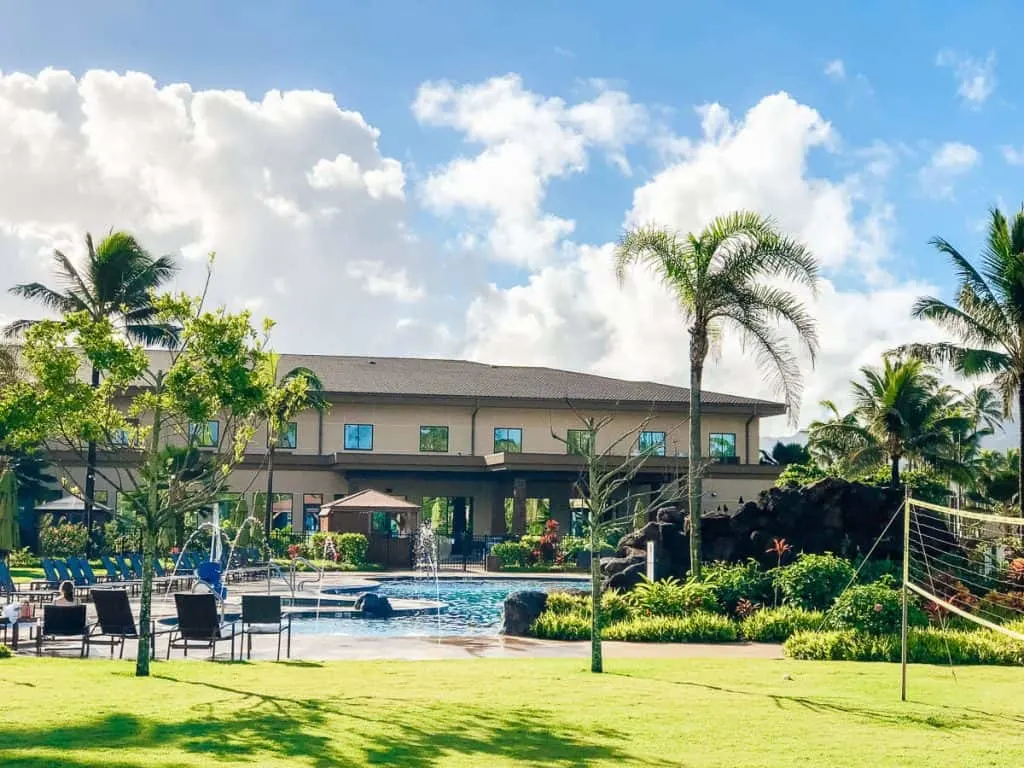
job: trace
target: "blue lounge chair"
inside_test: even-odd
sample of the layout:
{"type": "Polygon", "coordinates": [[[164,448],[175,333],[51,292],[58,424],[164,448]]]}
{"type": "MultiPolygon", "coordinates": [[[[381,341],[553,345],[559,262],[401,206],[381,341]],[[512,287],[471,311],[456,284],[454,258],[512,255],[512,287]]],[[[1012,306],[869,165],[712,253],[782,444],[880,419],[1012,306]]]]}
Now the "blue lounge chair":
{"type": "Polygon", "coordinates": [[[61,582],[68,581],[75,583],[75,576],[72,574],[64,561],[55,558],[52,562],[54,568],[61,582]]]}
{"type": "Polygon", "coordinates": [[[121,574],[122,581],[130,582],[131,581],[136,581],[136,578],[132,568],[131,563],[127,555],[122,554],[114,556],[114,562],[118,567],[121,574]]]}
{"type": "Polygon", "coordinates": [[[29,586],[27,590],[19,589],[18,585],[13,581],[13,577],[6,562],[0,559],[0,594],[6,595],[8,599],[16,600],[23,599],[33,602],[45,602],[53,599],[53,591],[44,588],[49,586],[49,581],[34,581],[22,586],[29,586]]]}
{"type": "Polygon", "coordinates": [[[84,572],[81,567],[77,557],[71,556],[65,559],[67,569],[70,574],[75,585],[78,587],[89,586],[84,572]]]}
{"type": "Polygon", "coordinates": [[[49,558],[41,558],[41,567],[43,568],[47,583],[49,588],[55,590],[62,579],[57,571],[53,560],[49,558]]]}
{"type": "Polygon", "coordinates": [[[121,572],[112,560],[110,556],[104,554],[100,556],[101,563],[107,572],[107,578],[108,582],[117,582],[122,580],[121,572]]]}

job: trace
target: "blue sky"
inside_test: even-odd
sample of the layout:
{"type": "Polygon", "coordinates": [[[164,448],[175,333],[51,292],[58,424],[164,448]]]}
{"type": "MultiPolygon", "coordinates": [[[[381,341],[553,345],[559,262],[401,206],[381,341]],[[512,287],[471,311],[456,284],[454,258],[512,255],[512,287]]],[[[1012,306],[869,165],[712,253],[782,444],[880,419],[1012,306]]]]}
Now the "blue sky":
{"type": "MultiPolygon", "coordinates": [[[[617,332],[609,317],[543,319],[541,288],[521,296],[514,287],[532,285],[548,265],[578,279],[587,262],[549,262],[451,255],[451,241],[466,235],[471,204],[459,199],[450,213],[423,203],[428,180],[457,158],[473,158],[482,148],[452,116],[425,120],[412,107],[425,83],[446,80],[465,88],[511,74],[540,100],[556,97],[573,106],[613,89],[646,111],[645,132],[616,148],[589,146],[585,172],[557,172],[542,182],[542,213],[574,221],[574,229],[557,247],[597,246],[615,240],[635,202],[633,194],[671,167],[655,138],[659,135],[701,140],[700,105],[717,103],[727,108],[736,126],[765,98],[782,91],[830,123],[830,140],[807,149],[796,174],[812,189],[823,184],[847,185],[884,151],[887,169],[851,196],[849,223],[863,227],[885,207],[881,277],[855,259],[837,259],[826,275],[845,300],[862,300],[870,313],[879,289],[925,285],[948,290],[948,270],[926,243],[939,234],[975,254],[986,209],[994,203],[1016,208],[1024,198],[1018,182],[1022,166],[1007,162],[1006,146],[1024,151],[1013,74],[1024,66],[1015,33],[1024,20],[1024,9],[1009,1],[972,4],[949,2],[765,3],[593,2],[237,2],[96,0],[90,3],[0,2],[0,72],[37,74],[46,67],[69,70],[76,79],[93,70],[146,72],[159,87],[186,82],[194,92],[241,90],[255,103],[268,91],[325,91],[379,131],[379,156],[401,162],[405,184],[401,217],[419,244],[407,263],[497,284],[502,304],[487,304],[482,284],[427,292],[446,308],[444,322],[422,313],[404,316],[409,297],[386,316],[406,331],[418,323],[433,330],[413,338],[356,334],[321,351],[367,351],[366,346],[404,353],[439,353],[494,357],[494,348],[472,343],[474,316],[451,317],[479,303],[488,313],[511,312],[515,324],[540,326],[546,338],[519,336],[502,341],[503,355],[550,364],[567,357],[547,339],[570,328],[604,335],[592,354],[570,355],[564,364],[623,375],[685,381],[683,368],[638,364],[608,351],[617,332]],[[612,155],[620,149],[630,171],[624,174],[612,155]]],[[[739,366],[718,383],[721,388],[759,391],[739,366]]],[[[308,338],[289,317],[284,336],[295,347],[308,338]]],[[[836,361],[864,345],[854,337],[835,347],[836,361]]],[[[605,302],[608,297],[576,292],[558,301],[605,302]]],[[[814,397],[833,394],[839,375],[811,389],[814,397]]],[[[65,221],[67,228],[95,222],[84,214],[65,221]]],[[[814,230],[827,249],[827,220],[823,219],[814,230]]],[[[15,227],[19,219],[0,206],[0,219],[15,227]]],[[[850,359],[846,377],[866,359],[850,359]]],[[[889,342],[874,332],[864,344],[889,342]]],[[[367,276],[365,265],[345,274],[367,276]]],[[[727,189],[708,193],[730,200],[727,189]]]]}
{"type": "MultiPolygon", "coordinates": [[[[458,137],[418,127],[408,108],[423,80],[475,81],[509,72],[520,73],[530,88],[546,94],[571,96],[589,78],[603,78],[627,88],[634,100],[672,110],[671,122],[681,130],[693,129],[699,120],[689,106],[715,100],[738,112],[767,94],[782,89],[820,110],[851,146],[865,146],[877,139],[921,147],[956,139],[976,146],[984,155],[981,166],[950,200],[927,200],[912,181],[894,180],[900,225],[895,245],[910,272],[944,281],[946,273],[926,248],[927,238],[939,233],[970,251],[980,236],[975,226],[990,204],[1020,205],[1019,170],[1004,164],[998,148],[1017,143],[1021,104],[1001,74],[1021,71],[1024,59],[1014,32],[1024,20],[1024,8],[1013,2],[962,3],[945,0],[824,4],[819,2],[721,3],[520,2],[506,5],[459,0],[448,2],[239,2],[98,0],[88,3],[5,2],[0,31],[0,69],[34,72],[47,66],[65,67],[77,73],[93,68],[145,71],[163,83],[185,81],[197,88],[238,88],[256,98],[269,89],[321,89],[334,93],[341,103],[355,105],[382,132],[382,150],[397,157],[413,155],[424,168],[442,160],[458,147],[458,137]],[[936,55],[947,48],[980,58],[995,52],[1000,86],[980,111],[959,104],[952,69],[936,66],[936,55]],[[822,74],[828,61],[843,60],[848,82],[837,84],[822,74]]],[[[615,235],[633,185],[609,172],[596,189],[591,180],[571,180],[551,194],[552,206],[578,221],[577,232],[594,240],[615,235]]],[[[833,158],[815,157],[828,170],[833,158]]]]}

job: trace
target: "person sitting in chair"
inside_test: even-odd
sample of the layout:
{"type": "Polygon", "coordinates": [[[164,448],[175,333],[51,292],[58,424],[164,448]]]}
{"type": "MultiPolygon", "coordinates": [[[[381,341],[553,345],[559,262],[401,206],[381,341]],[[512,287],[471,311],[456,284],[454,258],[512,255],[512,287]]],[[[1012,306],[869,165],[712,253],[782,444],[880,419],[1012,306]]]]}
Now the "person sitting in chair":
{"type": "Polygon", "coordinates": [[[73,582],[67,580],[60,583],[59,588],[59,593],[53,604],[60,606],[70,606],[76,604],[75,595],[75,588],[73,582]]]}

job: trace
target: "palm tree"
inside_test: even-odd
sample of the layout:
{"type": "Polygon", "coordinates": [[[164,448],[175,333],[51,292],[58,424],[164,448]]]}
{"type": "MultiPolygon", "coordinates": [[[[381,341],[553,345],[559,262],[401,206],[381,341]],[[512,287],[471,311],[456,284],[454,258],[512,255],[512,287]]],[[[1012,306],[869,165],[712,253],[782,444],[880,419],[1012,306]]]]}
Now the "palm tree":
{"type": "Polygon", "coordinates": [[[958,404],[960,409],[966,417],[970,419],[972,431],[993,434],[998,430],[1002,430],[1003,412],[997,395],[989,388],[982,386],[975,386],[971,391],[963,396],[958,404]]]}
{"type": "Polygon", "coordinates": [[[291,369],[279,377],[280,354],[272,354],[269,358],[267,376],[274,385],[264,408],[263,417],[267,426],[267,480],[264,516],[264,535],[269,559],[273,509],[273,482],[275,453],[289,433],[289,423],[296,415],[304,410],[311,409],[321,412],[327,409],[328,403],[323,393],[323,384],[317,374],[309,368],[300,366],[291,369]]]}
{"type": "Polygon", "coordinates": [[[832,474],[842,476],[851,473],[849,458],[856,455],[869,439],[866,435],[854,428],[858,426],[856,416],[851,413],[843,414],[833,400],[823,400],[818,404],[827,411],[827,419],[812,421],[808,428],[808,450],[815,463],[832,474]]]}
{"type": "MultiPolygon", "coordinates": [[[[906,345],[899,350],[933,363],[947,365],[963,376],[993,376],[993,384],[1001,398],[1003,415],[1009,418],[1016,403],[1020,446],[1024,446],[1024,303],[1024,208],[1014,215],[1012,222],[998,209],[992,208],[988,231],[978,269],[951,244],[942,238],[934,238],[930,243],[951,261],[958,283],[955,302],[951,304],[934,297],[921,297],[911,310],[914,317],[930,320],[954,337],[955,341],[906,345]]],[[[1018,466],[1018,501],[1020,513],[1024,517],[1024,474],[1018,466]]]]}
{"type": "Polygon", "coordinates": [[[752,212],[738,211],[715,219],[699,233],[681,235],[661,228],[649,227],[628,231],[618,244],[615,258],[617,276],[623,281],[627,267],[638,262],[648,267],[673,294],[689,327],[690,391],[690,431],[688,469],[688,495],[692,575],[699,576],[701,565],[700,525],[702,488],[701,443],[701,393],[706,357],[726,326],[731,326],[756,353],[759,365],[784,394],[792,418],[796,415],[802,390],[798,359],[777,327],[781,324],[791,326],[813,359],[818,347],[815,322],[803,304],[791,293],[768,283],[778,278],[785,278],[815,290],[817,283],[817,264],[812,254],[800,243],[781,235],[771,219],[752,212]]]}
{"type": "Polygon", "coordinates": [[[937,470],[948,476],[964,477],[963,465],[958,461],[956,437],[968,430],[969,422],[953,405],[953,392],[943,386],[920,359],[897,360],[886,358],[881,368],[867,366],[860,369],[863,380],[850,383],[855,405],[851,414],[812,424],[809,431],[814,450],[827,454],[845,453],[843,460],[847,467],[856,470],[867,470],[887,462],[890,468],[890,487],[900,488],[900,466],[902,461],[917,462],[937,470]]]}
{"type": "MultiPolygon", "coordinates": [[[[133,340],[152,345],[173,345],[177,337],[176,329],[159,321],[151,298],[152,292],[172,278],[178,268],[169,256],[153,258],[130,233],[118,231],[108,235],[95,247],[90,233],[85,236],[87,255],[81,271],[61,250],[54,251],[54,271],[62,286],[57,290],[37,282],[16,285],[9,290],[12,294],[37,302],[47,309],[65,315],[77,312],[86,312],[95,320],[106,319],[116,324],[133,340]]],[[[84,519],[87,530],[91,530],[95,488],[96,460],[96,443],[88,443],[84,497],[84,519]]],[[[5,327],[5,334],[9,339],[17,336],[39,321],[20,319],[5,327]]],[[[91,371],[91,386],[99,387],[101,373],[95,367],[91,371]]]]}

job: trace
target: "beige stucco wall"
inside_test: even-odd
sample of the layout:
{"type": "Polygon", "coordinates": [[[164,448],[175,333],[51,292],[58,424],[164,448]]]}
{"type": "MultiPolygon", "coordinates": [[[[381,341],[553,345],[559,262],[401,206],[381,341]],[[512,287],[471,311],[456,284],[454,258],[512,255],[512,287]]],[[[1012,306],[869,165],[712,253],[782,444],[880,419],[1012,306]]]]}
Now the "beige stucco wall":
{"type": "MultiPolygon", "coordinates": [[[[566,453],[565,445],[552,436],[552,431],[564,438],[569,429],[582,429],[580,417],[613,418],[600,432],[598,450],[602,451],[626,433],[635,433],[646,420],[645,430],[666,432],[666,452],[671,455],[688,456],[689,422],[686,413],[652,415],[645,411],[618,413],[590,411],[579,414],[566,409],[479,408],[476,418],[476,445],[473,451],[472,408],[449,406],[378,405],[337,403],[323,417],[323,450],[325,454],[344,452],[344,425],[349,424],[373,424],[373,453],[419,454],[419,431],[421,426],[447,426],[449,430],[448,454],[453,455],[485,455],[493,452],[495,428],[519,428],[523,435],[523,453],[566,453]]],[[[746,456],[745,429],[748,415],[704,414],[702,422],[702,453],[707,454],[711,432],[735,433],[737,454],[742,462],[746,456]]],[[[317,454],[320,427],[316,412],[306,412],[297,417],[298,432],[296,454],[317,454]]],[[[750,424],[751,462],[757,462],[758,429],[756,418],[750,424]]],[[[266,443],[266,430],[260,427],[251,445],[252,451],[261,451],[266,443]]],[[[632,450],[636,437],[631,435],[621,443],[623,453],[632,450]]]]}

